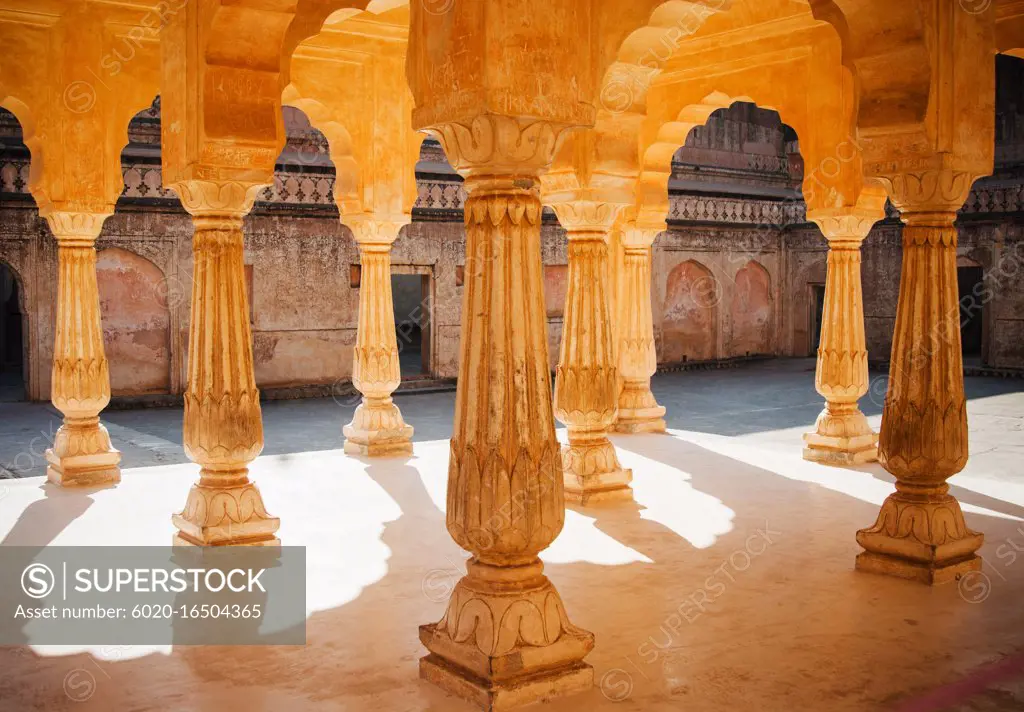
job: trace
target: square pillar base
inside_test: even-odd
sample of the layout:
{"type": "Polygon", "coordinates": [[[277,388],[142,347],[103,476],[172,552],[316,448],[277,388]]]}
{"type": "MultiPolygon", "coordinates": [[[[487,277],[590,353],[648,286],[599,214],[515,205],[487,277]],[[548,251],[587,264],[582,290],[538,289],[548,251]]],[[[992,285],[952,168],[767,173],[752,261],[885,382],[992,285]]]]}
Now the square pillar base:
{"type": "MultiPolygon", "coordinates": [[[[437,654],[430,654],[420,659],[420,677],[449,693],[476,705],[487,712],[510,709],[559,697],[574,695],[592,689],[594,684],[593,667],[579,659],[580,653],[576,640],[562,646],[554,645],[542,652],[548,659],[561,653],[566,659],[565,665],[528,670],[530,661],[519,659],[517,664],[523,667],[521,674],[489,680],[482,678],[437,654]]],[[[434,624],[420,626],[421,641],[436,643],[434,624]]],[[[503,668],[503,661],[495,660],[494,668],[503,668]]],[[[450,650],[456,657],[463,651],[450,650]]]]}
{"type": "Polygon", "coordinates": [[[405,425],[393,430],[369,431],[357,429],[350,424],[343,427],[343,432],[346,438],[343,449],[348,454],[370,457],[391,457],[410,456],[413,452],[412,438],[414,430],[413,426],[405,425]]]}
{"type": "Polygon", "coordinates": [[[856,556],[856,569],[863,572],[886,575],[915,581],[929,585],[935,585],[947,583],[957,580],[965,573],[982,570],[982,558],[976,555],[957,561],[940,563],[915,561],[894,556],[865,551],[856,556]]]}
{"type": "Polygon", "coordinates": [[[633,491],[630,485],[632,478],[632,469],[623,468],[613,471],[581,476],[564,471],[564,492],[566,502],[583,505],[613,502],[633,501],[633,491]]]}
{"type": "Polygon", "coordinates": [[[805,446],[802,457],[806,460],[832,466],[854,466],[871,462],[877,461],[877,437],[874,433],[852,438],[827,436],[814,432],[804,433],[805,446]]]}
{"type": "Polygon", "coordinates": [[[668,428],[664,419],[659,417],[650,419],[628,420],[622,420],[621,415],[619,420],[611,426],[610,430],[617,433],[626,434],[655,433],[665,433],[668,428]]]}
{"type": "Polygon", "coordinates": [[[107,451],[59,457],[53,449],[48,449],[45,454],[47,465],[47,480],[53,484],[66,487],[96,487],[116,484],[120,482],[121,477],[119,464],[121,460],[121,452],[112,448],[107,451]]]}

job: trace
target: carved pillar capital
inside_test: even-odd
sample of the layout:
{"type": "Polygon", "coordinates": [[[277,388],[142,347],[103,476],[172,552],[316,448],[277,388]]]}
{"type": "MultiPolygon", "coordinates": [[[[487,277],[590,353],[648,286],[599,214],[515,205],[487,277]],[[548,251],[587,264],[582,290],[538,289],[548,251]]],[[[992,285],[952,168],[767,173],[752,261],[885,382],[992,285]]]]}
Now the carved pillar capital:
{"type": "Polygon", "coordinates": [[[177,193],[186,211],[195,218],[223,218],[241,221],[250,211],[260,192],[269,183],[233,180],[191,179],[179,181],[168,186],[177,193]]]}
{"type": "Polygon", "coordinates": [[[342,221],[351,230],[358,246],[375,245],[390,247],[397,238],[402,228],[410,223],[411,217],[407,215],[380,217],[374,215],[359,214],[342,216],[342,221]]]}
{"type": "Polygon", "coordinates": [[[833,250],[858,250],[876,222],[885,217],[872,210],[843,209],[836,209],[808,211],[807,219],[817,225],[833,250]]]}
{"type": "Polygon", "coordinates": [[[46,212],[45,217],[51,230],[61,246],[91,246],[99,236],[106,219],[114,213],[112,207],[109,211],[101,212],[91,212],[52,210],[46,212]]]}
{"type": "Polygon", "coordinates": [[[607,241],[608,235],[626,206],[618,204],[596,200],[581,199],[562,202],[550,202],[549,205],[556,214],[562,227],[567,231],[570,240],[576,235],[582,233],[592,234],[607,241]]]}
{"type": "Polygon", "coordinates": [[[949,161],[941,161],[943,165],[880,173],[877,178],[885,188],[894,206],[901,211],[903,221],[908,225],[952,226],[957,212],[963,205],[975,181],[988,173],[973,169],[948,165],[949,161]]]}
{"type": "Polygon", "coordinates": [[[528,189],[536,187],[535,179],[551,164],[561,136],[568,126],[564,124],[538,119],[505,116],[496,114],[480,114],[470,120],[444,123],[425,128],[441,142],[449,162],[467,181],[466,190],[472,192],[475,184],[479,182],[486,184],[490,176],[517,183],[518,187],[528,189]]]}

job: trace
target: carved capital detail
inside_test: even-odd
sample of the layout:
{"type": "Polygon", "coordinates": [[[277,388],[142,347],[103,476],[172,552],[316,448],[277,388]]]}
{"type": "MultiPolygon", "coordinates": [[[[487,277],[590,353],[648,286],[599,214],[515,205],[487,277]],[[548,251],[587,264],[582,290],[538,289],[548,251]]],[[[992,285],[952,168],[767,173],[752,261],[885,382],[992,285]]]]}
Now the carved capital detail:
{"type": "Polygon", "coordinates": [[[481,114],[468,121],[446,123],[425,128],[440,141],[451,165],[466,178],[471,178],[478,172],[493,175],[518,176],[537,176],[551,164],[561,135],[568,126],[548,121],[491,114],[481,114]]]}
{"type": "Polygon", "coordinates": [[[185,210],[195,217],[233,217],[239,220],[249,213],[259,193],[269,184],[229,180],[225,181],[195,179],[180,181],[169,186],[177,193],[185,210]]]}
{"type": "Polygon", "coordinates": [[[399,216],[395,218],[385,219],[361,214],[343,216],[343,222],[353,233],[355,240],[360,246],[371,245],[390,246],[397,238],[402,228],[410,222],[411,216],[399,216]]]}
{"type": "Polygon", "coordinates": [[[592,200],[573,200],[564,202],[550,203],[562,226],[569,233],[601,234],[605,240],[621,212],[625,206],[617,204],[592,200]]]}
{"type": "Polygon", "coordinates": [[[962,206],[966,200],[974,181],[986,174],[948,167],[937,167],[901,172],[883,172],[877,176],[887,191],[893,205],[903,213],[905,220],[908,213],[938,213],[955,214],[962,206]]]}
{"type": "Polygon", "coordinates": [[[52,232],[62,246],[91,246],[101,233],[104,222],[114,211],[100,213],[86,212],[75,212],[51,210],[45,216],[52,232]]]}

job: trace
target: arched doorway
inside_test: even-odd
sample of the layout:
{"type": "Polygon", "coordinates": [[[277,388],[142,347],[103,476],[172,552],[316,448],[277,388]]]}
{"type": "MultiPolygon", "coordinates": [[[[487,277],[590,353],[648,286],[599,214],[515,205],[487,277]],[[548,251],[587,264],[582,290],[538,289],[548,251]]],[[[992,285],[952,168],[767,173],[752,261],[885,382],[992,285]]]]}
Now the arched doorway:
{"type": "Polygon", "coordinates": [[[14,271],[4,263],[0,261],[0,401],[20,401],[26,398],[27,372],[25,315],[22,305],[23,298],[21,286],[14,271]]]}

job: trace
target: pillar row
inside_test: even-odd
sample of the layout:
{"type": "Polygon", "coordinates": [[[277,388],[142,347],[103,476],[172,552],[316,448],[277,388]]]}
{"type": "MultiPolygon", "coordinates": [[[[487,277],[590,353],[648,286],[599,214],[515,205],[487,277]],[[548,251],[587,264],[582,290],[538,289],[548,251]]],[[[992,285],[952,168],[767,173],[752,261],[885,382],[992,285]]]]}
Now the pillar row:
{"type": "Polygon", "coordinates": [[[178,531],[173,543],[200,545],[276,545],[279,519],[268,514],[258,487],[249,480],[248,465],[261,453],[264,443],[259,394],[255,382],[247,289],[245,279],[242,223],[262,186],[234,181],[188,180],[173,185],[187,211],[193,216],[193,281],[186,390],[184,396],[183,444],[187,456],[200,466],[199,480],[191,488],[183,511],[171,518],[178,531]]]}
{"type": "Polygon", "coordinates": [[[52,403],[65,417],[46,455],[48,481],[65,486],[96,486],[115,483],[120,480],[120,452],[113,447],[108,433],[98,416],[110,401],[109,368],[104,349],[97,279],[95,242],[109,214],[54,211],[45,216],[58,242],[58,292],[52,376],[52,403]]]}
{"type": "Polygon", "coordinates": [[[401,381],[399,354],[395,327],[391,275],[391,247],[404,223],[400,221],[384,221],[372,219],[348,219],[347,223],[353,231],[359,248],[361,266],[357,334],[353,363],[353,384],[363,396],[351,422],[343,428],[346,439],[344,448],[347,453],[369,456],[407,455],[412,453],[413,428],[405,423],[401,413],[391,396],[401,381]]]}
{"type": "Polygon", "coordinates": [[[983,543],[983,536],[967,527],[960,505],[950,493],[947,479],[963,469],[968,459],[968,435],[961,346],[956,259],[956,211],[962,204],[974,179],[970,174],[945,169],[893,180],[889,187],[895,205],[901,210],[904,226],[902,270],[888,385],[879,440],[879,463],[896,478],[896,491],[885,500],[874,526],[857,532],[857,542],[866,550],[857,557],[857,569],[908,578],[931,584],[945,582],[981,568],[981,558],[975,553],[983,543]]]}
{"type": "Polygon", "coordinates": [[[448,479],[446,518],[449,533],[461,547],[471,552],[466,575],[456,585],[441,621],[420,627],[420,638],[430,654],[421,660],[420,676],[487,709],[499,709],[592,688],[594,671],[582,659],[594,645],[593,635],[571,624],[558,591],[544,573],[538,554],[550,545],[562,529],[564,518],[562,471],[551,400],[540,240],[541,212],[539,173],[551,162],[560,126],[495,115],[480,115],[469,126],[452,122],[435,127],[449,160],[465,178],[466,262],[459,373],[448,479]]]}
{"type": "Polygon", "coordinates": [[[861,246],[877,217],[873,214],[852,212],[825,214],[819,213],[808,216],[818,224],[829,243],[825,295],[815,382],[817,392],[826,399],[825,408],[817,418],[814,431],[804,434],[805,447],[803,454],[805,459],[832,465],[854,465],[877,460],[877,437],[858,405],[859,399],[867,392],[869,384],[868,363],[865,334],[861,269],[861,246]]]}
{"type": "Polygon", "coordinates": [[[567,427],[569,443],[561,451],[566,498],[584,504],[599,500],[631,498],[632,470],[622,468],[607,433],[616,416],[619,377],[614,355],[614,326],[610,313],[611,274],[609,267],[609,233],[621,207],[607,203],[579,200],[552,205],[568,236],[568,279],[559,362],[557,366],[554,397],[555,414],[567,427]]]}
{"type": "Polygon", "coordinates": [[[628,220],[621,231],[624,254],[622,289],[618,300],[619,368],[622,384],[618,399],[618,414],[614,429],[622,433],[665,432],[666,428],[664,417],[666,409],[658,404],[651,390],[651,379],[657,369],[657,357],[654,333],[651,298],[652,260],[652,244],[661,230],[656,228],[640,227],[632,220],[628,220]]]}

